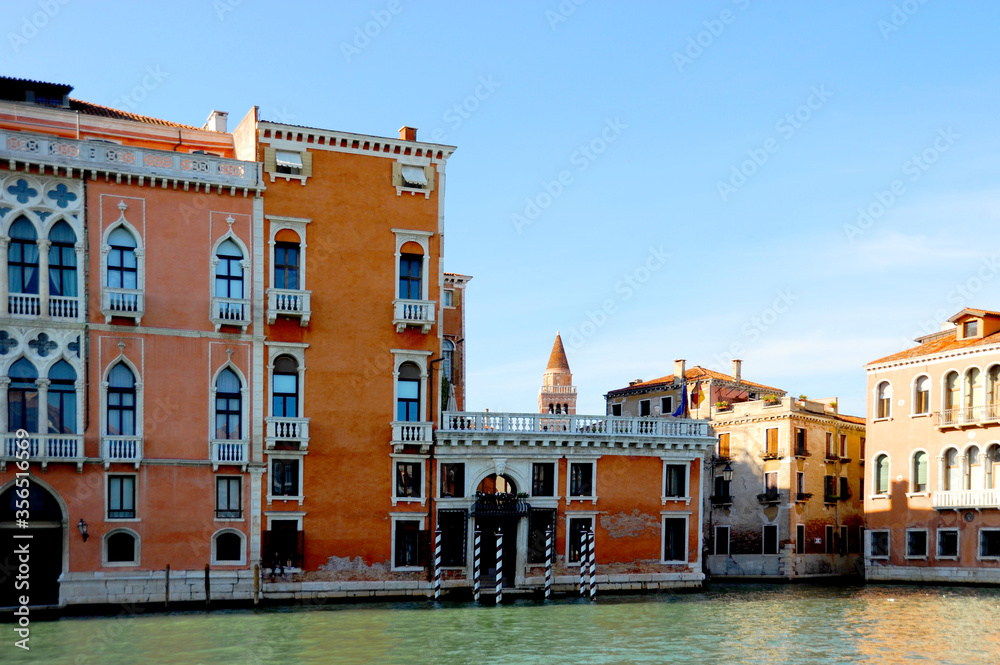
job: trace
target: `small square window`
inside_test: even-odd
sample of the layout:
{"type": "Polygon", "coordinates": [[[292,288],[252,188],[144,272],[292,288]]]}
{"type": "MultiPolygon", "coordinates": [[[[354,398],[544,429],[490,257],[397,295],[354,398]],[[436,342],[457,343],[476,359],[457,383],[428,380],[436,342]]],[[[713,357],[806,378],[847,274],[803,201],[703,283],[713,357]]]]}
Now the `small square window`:
{"type": "Polygon", "coordinates": [[[570,472],[569,495],[573,497],[594,497],[594,464],[587,462],[585,463],[570,463],[570,472]]]}
{"type": "MultiPolygon", "coordinates": [[[[567,563],[579,563],[581,558],[581,552],[583,545],[584,534],[592,529],[593,519],[590,517],[568,517],[567,540],[567,563]]],[[[595,544],[595,550],[597,550],[596,543],[595,544]]]]}
{"type": "Polygon", "coordinates": [[[957,558],[959,554],[959,533],[957,529],[939,529],[937,532],[937,558],[957,558]]]}
{"type": "Polygon", "coordinates": [[[870,558],[888,558],[890,547],[890,532],[886,530],[881,530],[877,531],[870,531],[870,558]]]}
{"type": "Polygon", "coordinates": [[[108,476],[108,519],[132,519],[136,518],[135,499],[135,491],[136,475],[124,475],[120,476],[108,476]]]}
{"type": "Polygon", "coordinates": [[[543,462],[545,463],[533,463],[532,470],[532,496],[545,497],[550,497],[555,495],[555,463],[543,462]]]}
{"type": "Polygon", "coordinates": [[[416,461],[396,462],[396,498],[418,498],[422,496],[421,474],[422,468],[422,463],[416,461]]]}
{"type": "Polygon", "coordinates": [[[450,463],[441,465],[441,496],[446,497],[459,498],[464,497],[465,481],[464,477],[465,463],[450,463]]]}
{"type": "Polygon", "coordinates": [[[271,463],[271,495],[277,497],[295,497],[299,496],[299,459],[272,458],[271,463]]]}
{"type": "Polygon", "coordinates": [[[639,405],[639,417],[651,416],[651,401],[648,399],[644,400],[640,400],[639,405]]]}
{"type": "Polygon", "coordinates": [[[974,337],[978,334],[978,320],[973,319],[973,320],[966,321],[963,325],[963,338],[967,338],[974,337]]]}
{"type": "Polygon", "coordinates": [[[216,478],[216,518],[223,519],[242,519],[242,507],[241,494],[242,478],[221,476],[216,478]]]}
{"type": "Polygon", "coordinates": [[[276,172],[284,174],[297,175],[301,174],[303,164],[301,153],[289,151],[275,150],[275,156],[276,172]]]}
{"type": "Polygon", "coordinates": [[[619,404],[611,404],[611,416],[622,416],[622,404],[618,403],[619,404]]]}
{"type": "Polygon", "coordinates": [[[673,403],[673,396],[660,397],[660,413],[663,415],[672,415],[674,410],[673,403]]]}
{"type": "Polygon", "coordinates": [[[1000,557],[1000,529],[980,529],[980,558],[995,558],[1000,557]]]}
{"type": "Polygon", "coordinates": [[[663,519],[663,561],[672,562],[680,562],[687,561],[687,519],[683,517],[677,518],[667,517],[663,519]]]}
{"type": "Polygon", "coordinates": [[[454,291],[447,289],[443,291],[443,305],[447,307],[453,306],[454,300],[454,291]]]}
{"type": "Polygon", "coordinates": [[[667,464],[665,467],[665,476],[664,497],[671,497],[682,498],[686,496],[686,479],[687,465],[681,464],[667,464]]]}
{"type": "Polygon", "coordinates": [[[134,533],[127,531],[113,531],[105,537],[105,564],[116,565],[139,565],[139,542],[134,533]]]}
{"type": "Polygon", "coordinates": [[[401,175],[405,187],[416,188],[426,188],[428,185],[428,180],[424,168],[419,166],[415,166],[401,165],[401,175]]]}

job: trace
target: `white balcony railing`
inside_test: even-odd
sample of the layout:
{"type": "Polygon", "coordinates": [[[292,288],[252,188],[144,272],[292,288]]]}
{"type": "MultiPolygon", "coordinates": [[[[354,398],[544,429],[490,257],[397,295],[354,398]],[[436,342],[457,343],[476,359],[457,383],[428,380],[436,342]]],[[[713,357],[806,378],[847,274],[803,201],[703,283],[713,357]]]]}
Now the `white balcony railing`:
{"type": "Polygon", "coordinates": [[[310,302],[311,291],[280,289],[268,289],[268,297],[267,316],[268,324],[273,324],[278,316],[299,317],[301,326],[307,326],[311,315],[310,302]]]}
{"type": "Polygon", "coordinates": [[[432,442],[433,438],[433,425],[431,422],[407,421],[394,421],[392,424],[392,444],[428,444],[432,442]]]}
{"type": "MultiPolygon", "coordinates": [[[[85,458],[84,451],[83,436],[72,434],[30,434],[28,441],[28,462],[41,463],[44,469],[49,462],[71,462],[81,467],[85,458]]],[[[3,438],[3,445],[0,451],[0,460],[3,464],[19,459],[18,454],[17,438],[14,433],[4,433],[3,438]]]]}
{"type": "Polygon", "coordinates": [[[8,296],[8,311],[11,316],[38,316],[40,312],[40,296],[37,294],[9,293],[8,296]]]}
{"type": "Polygon", "coordinates": [[[217,332],[223,324],[242,327],[244,333],[250,322],[250,300],[216,297],[211,298],[211,319],[217,332]]]}
{"type": "Polygon", "coordinates": [[[265,417],[266,425],[265,445],[269,449],[273,449],[276,443],[298,443],[301,450],[307,449],[309,437],[309,418],[265,417]]]}
{"type": "Polygon", "coordinates": [[[111,144],[10,131],[0,131],[0,159],[35,162],[82,170],[108,171],[146,177],[206,182],[233,187],[256,187],[259,181],[259,164],[208,155],[199,155],[111,144]]]}
{"type": "Polygon", "coordinates": [[[713,435],[707,421],[675,418],[640,418],[609,416],[564,415],[544,414],[500,413],[444,412],[440,431],[451,433],[483,431],[492,433],[533,434],[545,435],[554,433],[595,434],[611,437],[708,437],[713,435]]]}
{"type": "Polygon", "coordinates": [[[420,327],[423,334],[428,334],[435,321],[436,302],[432,301],[398,299],[393,301],[393,307],[394,311],[393,322],[398,332],[402,332],[408,326],[420,327]]]}
{"type": "Polygon", "coordinates": [[[993,403],[985,405],[944,410],[935,413],[937,427],[959,427],[969,425],[977,425],[995,422],[1000,420],[1000,404],[993,403]]]}
{"type": "Polygon", "coordinates": [[[976,490],[939,491],[931,493],[932,508],[937,509],[965,509],[1000,508],[1000,489],[978,489],[976,490]]]}
{"type": "Polygon", "coordinates": [[[213,465],[213,470],[217,470],[219,465],[240,465],[245,467],[249,461],[248,456],[249,449],[248,442],[237,440],[213,440],[211,443],[211,461],[213,465]]]}
{"type": "Polygon", "coordinates": [[[102,291],[102,312],[106,318],[106,323],[109,323],[112,317],[123,317],[134,318],[138,326],[144,313],[144,295],[142,290],[104,287],[102,291]]]}
{"type": "Polygon", "coordinates": [[[70,319],[75,319],[79,317],[80,309],[80,299],[77,297],[55,296],[50,295],[48,301],[49,316],[53,318],[70,319]]]}
{"type": "Polygon", "coordinates": [[[101,440],[101,454],[106,469],[113,462],[133,463],[137,469],[143,457],[143,438],[139,436],[113,435],[102,435],[101,440]]]}

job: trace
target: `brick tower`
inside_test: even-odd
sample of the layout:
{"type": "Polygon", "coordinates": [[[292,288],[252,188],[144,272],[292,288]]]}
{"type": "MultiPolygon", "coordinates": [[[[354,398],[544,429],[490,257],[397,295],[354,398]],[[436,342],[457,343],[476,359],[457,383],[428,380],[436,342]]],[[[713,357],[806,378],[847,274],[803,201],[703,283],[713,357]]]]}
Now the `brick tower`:
{"type": "Polygon", "coordinates": [[[561,338],[558,332],[555,339],[546,370],[543,376],[543,384],[540,389],[538,401],[540,413],[561,413],[576,414],[577,391],[573,384],[572,375],[561,338]]]}

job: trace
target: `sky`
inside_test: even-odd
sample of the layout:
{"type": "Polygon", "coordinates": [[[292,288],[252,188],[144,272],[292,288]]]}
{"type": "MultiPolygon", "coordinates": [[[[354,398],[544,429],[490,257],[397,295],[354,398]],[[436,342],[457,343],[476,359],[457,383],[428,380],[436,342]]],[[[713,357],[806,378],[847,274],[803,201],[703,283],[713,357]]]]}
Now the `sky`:
{"type": "Polygon", "coordinates": [[[905,348],[966,306],[1000,310],[1000,50],[996,42],[1000,2],[919,0],[616,2],[585,0],[485,3],[394,0],[272,3],[259,0],[175,0],[169,3],[68,0],[6,0],[0,58],[4,75],[71,84],[76,98],[200,127],[213,109],[229,111],[231,127],[255,104],[265,119],[391,138],[403,124],[419,128],[418,139],[459,146],[446,167],[445,270],[474,276],[467,289],[467,410],[532,411],[556,330],[561,331],[579,392],[578,413],[605,413],[605,392],[672,373],[674,358],[729,373],[733,357],[742,358],[744,378],[815,398],[837,396],[842,413],[866,414],[866,363],[905,348]]]}

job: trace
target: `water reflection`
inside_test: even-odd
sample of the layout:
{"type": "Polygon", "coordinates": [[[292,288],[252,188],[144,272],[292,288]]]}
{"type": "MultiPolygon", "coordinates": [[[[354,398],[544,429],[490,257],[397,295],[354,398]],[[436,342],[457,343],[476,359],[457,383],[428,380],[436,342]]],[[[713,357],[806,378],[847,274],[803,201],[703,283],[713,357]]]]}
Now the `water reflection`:
{"type": "Polygon", "coordinates": [[[550,604],[524,603],[498,608],[456,604],[433,607],[421,603],[174,614],[112,619],[69,619],[32,625],[32,652],[25,654],[8,643],[0,644],[1,663],[191,665],[292,665],[320,663],[596,663],[728,663],[751,664],[790,663],[923,663],[968,665],[1000,663],[1000,640],[989,621],[1000,611],[1000,592],[990,589],[883,586],[833,588],[792,585],[722,585],[698,594],[616,597],[602,597],[596,605],[574,600],[550,604]]]}

